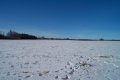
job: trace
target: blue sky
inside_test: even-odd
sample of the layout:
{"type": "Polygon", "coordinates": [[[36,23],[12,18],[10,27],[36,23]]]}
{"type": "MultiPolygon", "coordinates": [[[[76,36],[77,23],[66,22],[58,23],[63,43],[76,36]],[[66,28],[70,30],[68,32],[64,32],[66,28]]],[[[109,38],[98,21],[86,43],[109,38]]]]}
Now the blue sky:
{"type": "Polygon", "coordinates": [[[87,38],[98,39],[102,37],[102,38],[109,39],[120,39],[120,1],[118,0],[0,0],[0,30],[5,32],[11,29],[19,32],[23,32],[33,34],[39,36],[44,35],[42,36],[55,37],[61,37],[80,38],[87,38]]]}

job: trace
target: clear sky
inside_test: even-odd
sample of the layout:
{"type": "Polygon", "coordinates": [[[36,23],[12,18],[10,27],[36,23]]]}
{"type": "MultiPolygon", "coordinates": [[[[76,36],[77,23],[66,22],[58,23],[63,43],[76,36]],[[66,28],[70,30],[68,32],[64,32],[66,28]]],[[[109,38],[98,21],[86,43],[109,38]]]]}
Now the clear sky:
{"type": "Polygon", "coordinates": [[[5,32],[11,29],[19,32],[23,32],[33,34],[40,36],[42,35],[50,37],[61,37],[80,38],[102,38],[100,37],[107,39],[120,39],[120,0],[0,0],[0,30],[5,32]]]}

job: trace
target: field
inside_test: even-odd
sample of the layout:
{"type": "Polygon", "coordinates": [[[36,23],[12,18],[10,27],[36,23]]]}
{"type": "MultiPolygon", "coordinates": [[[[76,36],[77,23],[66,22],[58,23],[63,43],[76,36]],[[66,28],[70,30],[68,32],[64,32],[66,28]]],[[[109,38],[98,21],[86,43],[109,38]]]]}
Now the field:
{"type": "Polygon", "coordinates": [[[118,41],[79,41],[61,40],[0,40],[0,80],[120,80],[120,42],[118,41]]]}

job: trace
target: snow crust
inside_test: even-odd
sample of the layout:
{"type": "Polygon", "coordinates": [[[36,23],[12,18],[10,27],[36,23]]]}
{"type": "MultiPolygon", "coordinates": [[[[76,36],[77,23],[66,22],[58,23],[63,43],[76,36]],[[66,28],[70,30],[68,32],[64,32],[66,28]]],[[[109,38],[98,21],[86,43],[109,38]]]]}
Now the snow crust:
{"type": "Polygon", "coordinates": [[[116,41],[83,41],[55,40],[0,40],[0,80],[120,80],[120,42],[116,41]]]}

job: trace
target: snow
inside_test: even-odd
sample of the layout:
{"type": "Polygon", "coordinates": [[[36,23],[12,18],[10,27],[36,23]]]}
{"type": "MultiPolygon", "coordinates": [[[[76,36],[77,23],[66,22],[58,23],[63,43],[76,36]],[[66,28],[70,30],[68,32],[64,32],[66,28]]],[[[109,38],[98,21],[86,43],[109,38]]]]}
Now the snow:
{"type": "Polygon", "coordinates": [[[118,41],[79,41],[61,40],[0,40],[0,80],[120,80],[120,42],[118,41]]]}

